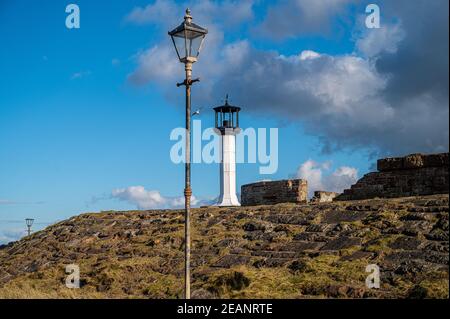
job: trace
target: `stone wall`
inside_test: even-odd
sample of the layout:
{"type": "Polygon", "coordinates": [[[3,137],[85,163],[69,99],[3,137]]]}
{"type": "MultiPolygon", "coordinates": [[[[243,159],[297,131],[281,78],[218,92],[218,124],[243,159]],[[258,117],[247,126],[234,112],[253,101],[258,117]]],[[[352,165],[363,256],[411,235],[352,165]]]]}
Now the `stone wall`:
{"type": "Polygon", "coordinates": [[[300,179],[294,179],[290,180],[268,181],[258,182],[241,186],[241,203],[243,206],[266,205],[289,202],[296,203],[306,203],[307,199],[307,181],[300,179]]]}
{"type": "Polygon", "coordinates": [[[413,196],[439,194],[445,194],[449,193],[449,153],[427,155],[419,154],[413,154],[403,157],[381,159],[377,161],[377,166],[378,172],[373,172],[367,174],[349,189],[335,199],[337,200],[345,200],[368,199],[377,197],[384,198],[404,197],[413,196]]]}

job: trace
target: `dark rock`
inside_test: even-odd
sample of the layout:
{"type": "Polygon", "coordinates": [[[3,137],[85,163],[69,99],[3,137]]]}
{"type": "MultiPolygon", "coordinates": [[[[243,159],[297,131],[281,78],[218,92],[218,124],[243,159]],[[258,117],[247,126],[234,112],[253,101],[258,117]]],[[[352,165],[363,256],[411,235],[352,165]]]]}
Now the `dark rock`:
{"type": "Polygon", "coordinates": [[[365,294],[365,289],[361,288],[357,288],[344,285],[329,285],[326,289],[327,296],[334,298],[363,298],[365,294]]]}
{"type": "Polygon", "coordinates": [[[270,258],[284,258],[282,259],[291,258],[291,259],[294,258],[296,256],[296,252],[290,251],[254,251],[256,252],[252,252],[252,256],[260,256],[270,258]]]}
{"type": "Polygon", "coordinates": [[[256,222],[252,221],[244,224],[243,229],[246,231],[255,231],[259,230],[261,231],[265,231],[266,227],[261,223],[256,222]]]}
{"type": "Polygon", "coordinates": [[[271,268],[282,267],[287,263],[288,263],[290,259],[286,258],[264,258],[266,259],[261,259],[254,262],[253,265],[253,266],[257,268],[266,267],[271,268]]]}
{"type": "Polygon", "coordinates": [[[273,231],[276,232],[283,232],[288,233],[290,232],[288,227],[285,225],[278,225],[274,227],[273,231]]]}
{"type": "Polygon", "coordinates": [[[235,246],[239,244],[239,240],[232,238],[228,238],[230,239],[224,239],[220,241],[215,244],[216,247],[226,247],[235,246]]]}
{"type": "Polygon", "coordinates": [[[425,251],[419,250],[417,251],[400,251],[392,253],[386,256],[385,260],[394,262],[398,264],[406,261],[415,260],[424,260],[432,263],[444,265],[448,265],[449,259],[449,255],[444,253],[444,254],[431,251],[425,251]]]}
{"type": "Polygon", "coordinates": [[[243,234],[243,238],[251,241],[263,239],[264,233],[263,231],[259,230],[258,231],[254,231],[248,232],[244,235],[243,234]]]}
{"type": "Polygon", "coordinates": [[[424,250],[429,250],[438,252],[443,253],[448,253],[449,251],[449,242],[447,241],[443,241],[445,242],[431,242],[425,245],[424,250]]]}
{"type": "Polygon", "coordinates": [[[417,249],[421,242],[419,239],[415,238],[399,237],[400,238],[396,239],[393,243],[389,244],[389,247],[395,249],[409,250],[413,250],[417,249]]]}
{"type": "Polygon", "coordinates": [[[411,213],[401,217],[400,220],[405,221],[423,221],[427,220],[427,215],[422,213],[411,213]]]}
{"type": "Polygon", "coordinates": [[[347,232],[352,230],[352,226],[348,224],[337,224],[333,229],[333,231],[338,233],[341,232],[347,232]]]}
{"type": "Polygon", "coordinates": [[[232,266],[243,264],[248,264],[250,261],[250,256],[236,255],[226,255],[222,257],[212,265],[212,267],[227,268],[234,267],[232,266]]]}
{"type": "Polygon", "coordinates": [[[248,214],[244,213],[239,213],[234,217],[239,220],[246,218],[249,218],[250,216],[248,214]]]}
{"type": "Polygon", "coordinates": [[[449,263],[449,254],[447,253],[441,253],[431,252],[427,252],[424,257],[424,261],[425,260],[429,262],[437,264],[448,265],[449,263]]]}
{"type": "Polygon", "coordinates": [[[191,298],[194,299],[216,299],[217,297],[216,295],[205,289],[202,288],[194,290],[191,294],[191,298]]]}
{"type": "Polygon", "coordinates": [[[221,275],[213,281],[213,286],[207,290],[214,292],[219,292],[225,287],[230,290],[238,291],[243,289],[249,286],[251,281],[241,272],[235,271],[231,273],[226,273],[221,275]]]}
{"type": "Polygon", "coordinates": [[[279,250],[284,251],[292,251],[299,252],[307,250],[317,250],[324,245],[324,243],[316,242],[311,242],[303,241],[305,242],[296,241],[295,242],[291,242],[284,245],[278,247],[279,250]]]}
{"type": "Polygon", "coordinates": [[[339,260],[344,261],[352,261],[360,259],[370,259],[374,254],[370,252],[361,251],[357,251],[352,254],[344,256],[339,260]]]}
{"type": "Polygon", "coordinates": [[[449,230],[449,224],[448,215],[444,216],[446,217],[442,216],[441,217],[438,221],[433,228],[436,229],[440,229],[448,232],[449,230]]]}
{"type": "Polygon", "coordinates": [[[295,272],[299,272],[302,273],[311,271],[311,269],[307,262],[306,261],[302,259],[297,259],[299,260],[294,260],[288,267],[291,271],[295,272]]]}
{"type": "Polygon", "coordinates": [[[355,246],[361,245],[361,239],[359,238],[344,237],[340,237],[338,238],[333,240],[325,244],[326,245],[322,247],[322,250],[340,250],[350,248],[350,247],[355,246]]]}
{"type": "Polygon", "coordinates": [[[328,239],[323,233],[309,232],[304,232],[294,235],[293,238],[294,240],[303,241],[311,241],[324,242],[328,241],[328,239]]]}
{"type": "Polygon", "coordinates": [[[449,233],[440,229],[434,229],[428,234],[423,235],[429,240],[438,241],[449,241],[449,233]]]}
{"type": "Polygon", "coordinates": [[[361,220],[368,216],[369,212],[347,211],[332,211],[324,214],[321,221],[329,224],[345,222],[351,222],[361,220]]]}
{"type": "Polygon", "coordinates": [[[275,215],[270,215],[264,218],[268,221],[277,224],[282,224],[301,225],[309,225],[310,221],[305,217],[297,215],[289,214],[277,215],[279,214],[273,214],[275,215]]]}
{"type": "Polygon", "coordinates": [[[398,275],[416,275],[422,273],[426,266],[424,262],[423,261],[413,260],[405,260],[407,261],[403,261],[395,270],[394,273],[398,275]]]}
{"type": "Polygon", "coordinates": [[[410,299],[424,299],[428,297],[428,290],[424,287],[420,285],[416,285],[408,291],[407,298],[410,299]]]}
{"type": "Polygon", "coordinates": [[[309,225],[306,229],[307,232],[324,232],[332,228],[333,226],[334,225],[324,224],[311,224],[313,225],[309,225]]]}
{"type": "Polygon", "coordinates": [[[406,235],[404,236],[416,237],[421,233],[418,230],[410,228],[403,228],[405,229],[401,230],[401,234],[406,235]]]}

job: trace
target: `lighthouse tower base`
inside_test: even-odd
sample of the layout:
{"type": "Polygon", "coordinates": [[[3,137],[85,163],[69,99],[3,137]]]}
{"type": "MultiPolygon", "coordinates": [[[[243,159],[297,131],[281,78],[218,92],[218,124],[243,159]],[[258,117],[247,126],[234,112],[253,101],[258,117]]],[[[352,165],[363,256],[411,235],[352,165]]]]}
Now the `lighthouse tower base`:
{"type": "Polygon", "coordinates": [[[214,206],[241,206],[238,199],[236,195],[236,175],[235,152],[235,134],[234,130],[227,131],[229,132],[224,132],[221,137],[221,155],[222,155],[220,167],[220,195],[217,204],[214,206]]]}

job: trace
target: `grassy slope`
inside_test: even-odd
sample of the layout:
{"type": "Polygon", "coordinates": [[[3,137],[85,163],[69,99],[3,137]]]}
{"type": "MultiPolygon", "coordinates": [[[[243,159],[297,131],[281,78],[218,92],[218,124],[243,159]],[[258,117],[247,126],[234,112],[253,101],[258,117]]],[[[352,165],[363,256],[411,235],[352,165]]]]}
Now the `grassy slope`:
{"type": "MultiPolygon", "coordinates": [[[[192,288],[194,296],[209,298],[306,298],[416,297],[448,298],[448,195],[420,198],[377,200],[311,205],[284,204],[273,206],[230,208],[209,208],[195,209],[193,213],[193,257],[192,288]],[[360,243],[332,249],[299,248],[294,244],[307,242],[322,243],[346,237],[359,239],[360,243]],[[378,291],[365,288],[366,268],[367,264],[378,264],[382,271],[382,287],[378,291]],[[299,233],[323,237],[299,240],[299,233]],[[413,253],[415,257],[405,257],[400,253],[413,253]],[[232,261],[224,264],[220,262],[229,257],[232,261]],[[236,256],[246,258],[240,263],[236,256]]],[[[84,214],[51,226],[0,251],[0,298],[181,298],[183,286],[183,220],[181,211],[134,211],[84,214]],[[80,265],[82,289],[69,289],[65,287],[65,265],[74,263],[80,265]]]]}

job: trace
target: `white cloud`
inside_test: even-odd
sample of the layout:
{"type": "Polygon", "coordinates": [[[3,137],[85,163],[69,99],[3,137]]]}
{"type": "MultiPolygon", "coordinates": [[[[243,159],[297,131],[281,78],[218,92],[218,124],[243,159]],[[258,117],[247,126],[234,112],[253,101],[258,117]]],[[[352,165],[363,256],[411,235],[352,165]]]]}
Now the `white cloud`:
{"type": "MultiPolygon", "coordinates": [[[[448,150],[448,84],[448,45],[436,51],[432,48],[444,45],[438,36],[425,36],[433,34],[432,21],[426,11],[431,12],[426,2],[421,1],[421,12],[414,8],[404,14],[402,10],[389,10],[405,16],[397,20],[387,20],[387,6],[384,21],[401,21],[396,23],[383,23],[381,29],[360,31],[352,54],[334,55],[305,50],[287,57],[276,52],[254,49],[248,40],[240,40],[230,43],[225,43],[223,30],[225,21],[219,17],[219,4],[209,1],[195,1],[192,12],[194,20],[210,29],[200,59],[194,66],[194,76],[202,79],[201,85],[195,86],[195,100],[198,105],[213,105],[222,99],[226,93],[230,93],[236,103],[242,106],[246,113],[273,115],[282,120],[286,119],[302,125],[305,132],[319,138],[324,152],[346,149],[363,149],[378,157],[389,155],[402,155],[413,152],[432,152],[448,150]],[[421,23],[415,24],[414,16],[420,13],[421,23]],[[419,28],[418,32],[410,32],[410,28],[419,28]],[[422,42],[431,44],[425,47],[422,42]]],[[[323,1],[302,0],[271,6],[266,19],[268,25],[282,38],[313,31],[316,22],[329,21],[340,12],[345,11],[351,1],[323,1]],[[290,19],[291,12],[306,17],[301,23],[310,25],[311,31],[307,28],[300,31],[295,19],[290,19]]],[[[182,92],[174,94],[173,84],[183,79],[183,67],[179,64],[166,34],[161,43],[136,54],[137,68],[128,76],[131,83],[142,85],[153,83],[161,87],[172,104],[182,104],[182,92]]],[[[148,23],[161,23],[166,30],[166,19],[149,14],[148,23]]],[[[440,12],[439,17],[439,32],[448,34],[447,23],[440,12]]],[[[239,21],[245,22],[252,14],[243,14],[239,21]]],[[[151,10],[163,10],[167,4],[157,1],[161,8],[151,10]]],[[[252,6],[248,2],[244,2],[251,12],[252,6]]],[[[436,4],[435,11],[443,4],[436,4]]],[[[398,1],[400,8],[405,2],[398,1]]]]}
{"type": "Polygon", "coordinates": [[[153,47],[137,54],[136,59],[138,66],[134,72],[128,76],[129,81],[138,85],[147,83],[151,81],[160,81],[164,82],[169,81],[175,81],[177,75],[181,75],[182,68],[176,62],[174,49],[170,47],[168,43],[167,44],[153,47]]]}
{"type": "Polygon", "coordinates": [[[348,188],[356,182],[358,178],[358,172],[356,168],[346,166],[342,166],[338,168],[330,174],[325,174],[331,170],[331,162],[318,163],[310,159],[302,164],[300,166],[297,171],[296,177],[308,180],[308,193],[310,197],[313,195],[314,191],[331,191],[341,193],[344,189],[348,188]]]}
{"type": "Polygon", "coordinates": [[[179,11],[172,1],[162,0],[156,0],[155,3],[147,5],[146,7],[136,7],[126,16],[125,21],[137,24],[162,23],[166,20],[171,21],[176,21],[176,15],[179,11]]]}
{"type": "MultiPolygon", "coordinates": [[[[131,187],[115,189],[111,192],[111,197],[124,201],[136,206],[139,209],[152,209],[175,208],[180,208],[184,207],[184,196],[174,197],[168,197],[161,195],[160,191],[154,190],[147,190],[142,186],[129,186],[131,187]]],[[[191,198],[191,205],[196,206],[209,205],[213,202],[209,200],[200,200],[193,196],[191,198]]]]}
{"type": "Polygon", "coordinates": [[[301,52],[300,57],[299,55],[300,60],[303,60],[312,59],[320,57],[320,54],[314,51],[310,50],[305,50],[301,52]]]}
{"type": "Polygon", "coordinates": [[[20,228],[9,228],[7,229],[0,229],[0,244],[6,244],[13,241],[17,241],[18,240],[26,235],[26,231],[24,229],[20,228]]]}
{"type": "Polygon", "coordinates": [[[365,28],[364,33],[356,42],[356,47],[357,51],[367,57],[375,57],[382,53],[388,53],[392,54],[397,52],[399,43],[405,38],[405,32],[402,27],[400,23],[391,25],[387,24],[383,24],[380,28],[369,29],[365,28]]]}
{"type": "Polygon", "coordinates": [[[130,23],[141,25],[146,24],[157,24],[165,28],[177,26],[175,25],[169,25],[177,21],[181,23],[185,8],[190,8],[195,20],[202,21],[202,24],[206,24],[219,23],[229,27],[235,27],[241,23],[253,19],[253,12],[252,8],[255,1],[249,0],[240,0],[238,1],[226,0],[219,2],[208,0],[186,1],[160,0],[156,0],[155,2],[144,7],[136,7],[126,16],[125,20],[130,23]]]}
{"type": "Polygon", "coordinates": [[[268,8],[267,15],[262,23],[255,28],[256,32],[264,36],[280,40],[291,37],[296,37],[305,34],[309,34],[326,35],[330,32],[332,27],[337,27],[342,28],[342,25],[348,23],[345,17],[345,12],[349,12],[349,5],[356,0],[293,0],[276,3],[268,8]],[[337,19],[340,23],[333,24],[337,19]]]}

